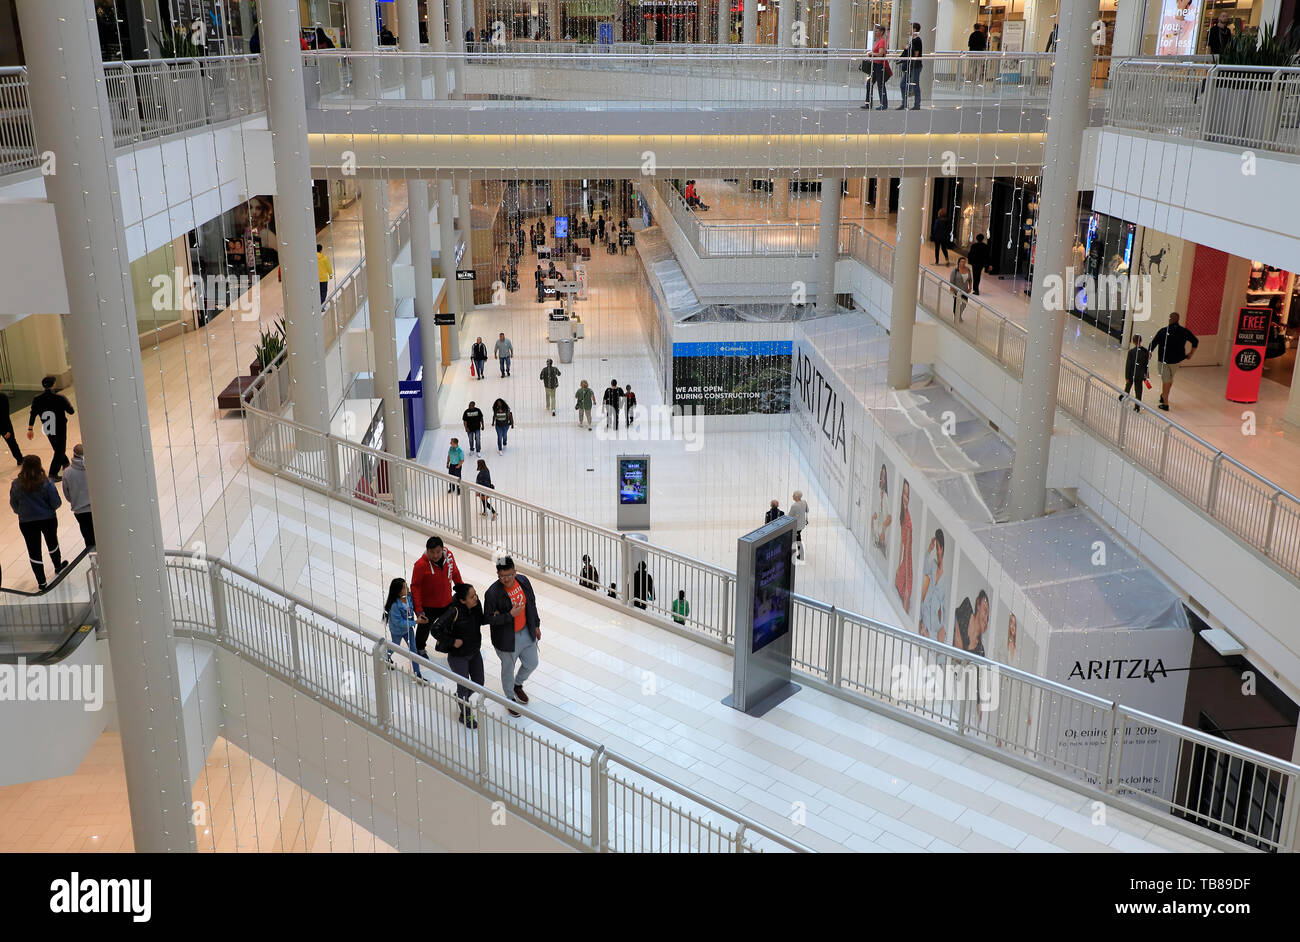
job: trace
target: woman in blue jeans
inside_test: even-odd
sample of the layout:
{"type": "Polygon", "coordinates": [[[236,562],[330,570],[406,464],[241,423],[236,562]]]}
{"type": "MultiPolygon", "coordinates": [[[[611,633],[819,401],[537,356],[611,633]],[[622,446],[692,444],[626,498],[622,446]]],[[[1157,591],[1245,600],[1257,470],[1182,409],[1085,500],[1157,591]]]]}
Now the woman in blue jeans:
{"type": "Polygon", "coordinates": [[[509,429],[514,425],[512,413],[507,403],[501,398],[497,398],[493,404],[491,419],[496,432],[499,454],[506,447],[509,429]]]}
{"type": "MultiPolygon", "coordinates": [[[[414,653],[418,653],[416,649],[416,623],[427,621],[425,616],[415,614],[407,583],[403,578],[396,578],[391,581],[387,600],[384,607],[383,619],[388,625],[393,643],[399,645],[403,643],[414,653]]],[[[419,664],[412,661],[413,670],[417,678],[422,678],[419,664]]],[[[386,651],[387,661],[392,664],[391,651],[386,651]]]]}

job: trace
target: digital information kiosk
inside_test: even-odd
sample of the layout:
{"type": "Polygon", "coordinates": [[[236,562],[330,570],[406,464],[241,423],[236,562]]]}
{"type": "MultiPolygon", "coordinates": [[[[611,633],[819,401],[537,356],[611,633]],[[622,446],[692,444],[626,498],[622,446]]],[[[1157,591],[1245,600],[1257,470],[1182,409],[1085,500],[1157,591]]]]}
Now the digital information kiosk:
{"type": "Polygon", "coordinates": [[[751,716],[761,716],[801,689],[791,681],[792,610],[794,570],[793,545],[795,532],[794,519],[785,514],[773,522],[738,539],[733,680],[733,693],[722,702],[751,716]]]}
{"type": "Polygon", "coordinates": [[[622,530],[639,530],[650,529],[650,520],[648,499],[649,467],[649,455],[620,455],[617,459],[617,529],[622,530]]]}

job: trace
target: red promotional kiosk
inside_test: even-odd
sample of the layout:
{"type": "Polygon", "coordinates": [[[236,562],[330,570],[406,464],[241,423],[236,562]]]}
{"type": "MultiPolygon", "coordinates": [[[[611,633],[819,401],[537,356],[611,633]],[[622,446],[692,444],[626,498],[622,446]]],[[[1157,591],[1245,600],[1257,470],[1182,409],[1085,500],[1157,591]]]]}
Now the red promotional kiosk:
{"type": "Polygon", "coordinates": [[[1257,403],[1272,318],[1272,310],[1270,306],[1248,305],[1240,308],[1235,327],[1225,397],[1228,401],[1240,403],[1257,403]]]}

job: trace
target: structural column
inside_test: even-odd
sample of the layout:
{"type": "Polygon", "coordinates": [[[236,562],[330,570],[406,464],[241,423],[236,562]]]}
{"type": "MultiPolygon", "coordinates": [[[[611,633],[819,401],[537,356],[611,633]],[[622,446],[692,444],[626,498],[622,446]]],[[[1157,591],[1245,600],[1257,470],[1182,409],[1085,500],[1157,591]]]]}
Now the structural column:
{"type": "Polygon", "coordinates": [[[448,178],[438,180],[438,202],[437,209],[440,247],[439,258],[441,277],[447,281],[446,289],[449,308],[455,317],[455,324],[444,328],[442,337],[444,354],[449,362],[459,360],[459,332],[465,310],[455,280],[456,258],[456,234],[454,226],[453,189],[452,181],[448,178]]]}
{"type": "Polygon", "coordinates": [[[925,179],[919,176],[902,176],[900,180],[896,238],[894,250],[888,377],[890,389],[907,389],[911,387],[913,331],[916,315],[922,231],[922,208],[925,179]]]}
{"type": "Polygon", "coordinates": [[[464,98],[466,48],[464,12],[461,0],[447,0],[448,14],[450,29],[450,50],[456,54],[453,60],[454,89],[450,96],[454,99],[464,98]]]}
{"type": "MultiPolygon", "coordinates": [[[[472,218],[471,185],[468,176],[458,177],[455,183],[458,228],[464,240],[465,248],[459,267],[465,269],[473,269],[472,218]]],[[[462,310],[468,314],[474,308],[474,282],[457,282],[462,298],[462,310]]]]}
{"type": "Polygon", "coordinates": [[[821,186],[821,202],[816,265],[817,289],[817,312],[823,315],[835,313],[837,309],[834,286],[835,268],[838,255],[838,231],[841,208],[841,193],[843,177],[822,177],[821,186]]]}
{"type": "Polygon", "coordinates": [[[887,216],[889,213],[889,201],[891,185],[891,177],[888,176],[876,177],[876,193],[875,214],[879,216],[887,216]]]}
{"type": "Polygon", "coordinates": [[[853,15],[852,0],[829,0],[829,7],[827,25],[827,47],[834,49],[856,49],[853,37],[853,15]]]}
{"type": "MultiPolygon", "coordinates": [[[[405,421],[399,391],[391,252],[388,237],[388,199],[386,179],[369,177],[361,181],[363,241],[368,316],[374,361],[374,394],[382,400],[385,423],[385,450],[401,458],[406,458],[405,421]]],[[[353,62],[360,97],[365,101],[378,98],[378,66],[375,16],[375,7],[371,0],[348,0],[346,8],[354,49],[363,54],[353,62]]],[[[394,498],[400,506],[399,489],[402,476],[393,474],[389,476],[394,498]]]]}
{"type": "MultiPolygon", "coordinates": [[[[444,56],[448,51],[445,33],[446,23],[443,0],[427,0],[427,27],[431,52],[444,56]]],[[[446,100],[449,94],[448,71],[446,58],[435,58],[433,61],[434,97],[439,100],[446,100]]]]}
{"type": "MultiPolygon", "coordinates": [[[[262,4],[260,34],[266,82],[276,189],[275,202],[286,329],[286,355],[290,373],[295,422],[321,433],[328,432],[330,411],[325,380],[325,349],[315,254],[315,232],[300,35],[296,9],[281,9],[282,5],[262,4]]],[[[320,447],[318,441],[299,440],[299,447],[320,447]]]]}
{"type": "Polygon", "coordinates": [[[793,46],[793,24],[795,20],[796,6],[796,0],[775,0],[778,4],[778,29],[775,42],[776,46],[783,48],[793,46]]]}
{"type": "Polygon", "coordinates": [[[1007,509],[1012,521],[1040,517],[1045,511],[1048,462],[1057,402],[1060,360],[1067,299],[1073,295],[1073,286],[1063,283],[1071,258],[1077,208],[1080,153],[1089,110],[1090,73],[1092,61],[1091,26],[1099,15],[1099,0],[1073,0],[1062,5],[1058,46],[1049,103],[1050,120],[1045,144],[1034,272],[1019,409],[1016,450],[1007,509]],[[1053,281],[1062,282],[1054,292],[1048,288],[1053,281]]]}
{"type": "Polygon", "coordinates": [[[98,559],[101,614],[107,627],[135,851],[150,853],[194,851],[196,847],[173,630],[148,409],[120,199],[115,147],[101,53],[94,36],[95,13],[89,0],[21,0],[16,7],[28,60],[29,90],[39,147],[54,154],[55,172],[44,177],[47,194],[55,209],[70,313],[64,322],[75,379],[99,547],[98,559]]]}
{"type": "MultiPolygon", "coordinates": [[[[424,372],[423,403],[426,429],[437,429],[440,424],[438,397],[442,373],[437,350],[438,331],[435,318],[432,271],[429,186],[426,180],[417,177],[406,180],[410,226],[410,248],[415,284],[414,310],[420,325],[422,359],[424,372]]],[[[399,45],[403,52],[419,52],[418,29],[420,0],[398,0],[399,45]]],[[[422,67],[417,60],[405,63],[406,96],[409,100],[423,97],[422,67]]],[[[430,6],[437,5],[441,10],[441,0],[435,0],[430,6]]]]}
{"type": "Polygon", "coordinates": [[[772,182],[773,187],[771,196],[770,215],[773,219],[784,219],[789,217],[790,184],[790,177],[775,178],[772,182]]]}
{"type": "MultiPolygon", "coordinates": [[[[936,51],[938,10],[938,0],[913,0],[911,7],[911,21],[920,24],[920,33],[923,44],[923,54],[928,55],[936,51]]],[[[934,62],[925,62],[921,71],[919,83],[922,101],[927,104],[931,103],[935,68],[934,62]]],[[[900,36],[900,44],[905,45],[912,35],[910,22],[899,26],[900,36]]]]}
{"type": "Polygon", "coordinates": [[[742,21],[742,34],[740,38],[742,44],[753,45],[757,44],[757,0],[743,0],[742,21]]]}
{"type": "Polygon", "coordinates": [[[719,45],[731,45],[731,31],[730,0],[717,0],[717,32],[719,45]]]}

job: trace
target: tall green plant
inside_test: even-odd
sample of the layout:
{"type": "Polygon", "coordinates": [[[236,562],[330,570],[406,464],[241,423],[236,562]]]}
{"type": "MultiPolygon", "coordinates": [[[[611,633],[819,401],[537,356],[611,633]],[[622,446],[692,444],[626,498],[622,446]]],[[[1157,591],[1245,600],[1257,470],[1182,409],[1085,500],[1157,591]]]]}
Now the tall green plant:
{"type": "Polygon", "coordinates": [[[205,55],[205,49],[193,42],[190,32],[182,27],[175,27],[168,33],[154,33],[153,38],[159,50],[159,59],[176,59],[199,58],[205,55]]]}
{"type": "Polygon", "coordinates": [[[1281,36],[1277,35],[1272,24],[1267,24],[1259,30],[1258,34],[1243,32],[1235,36],[1223,49],[1219,57],[1219,65],[1253,66],[1278,68],[1300,64],[1300,32],[1293,27],[1281,36]]]}
{"type": "Polygon", "coordinates": [[[285,349],[286,338],[284,318],[276,321],[271,330],[262,330],[256,349],[256,356],[258,361],[263,369],[270,365],[285,349]]]}

